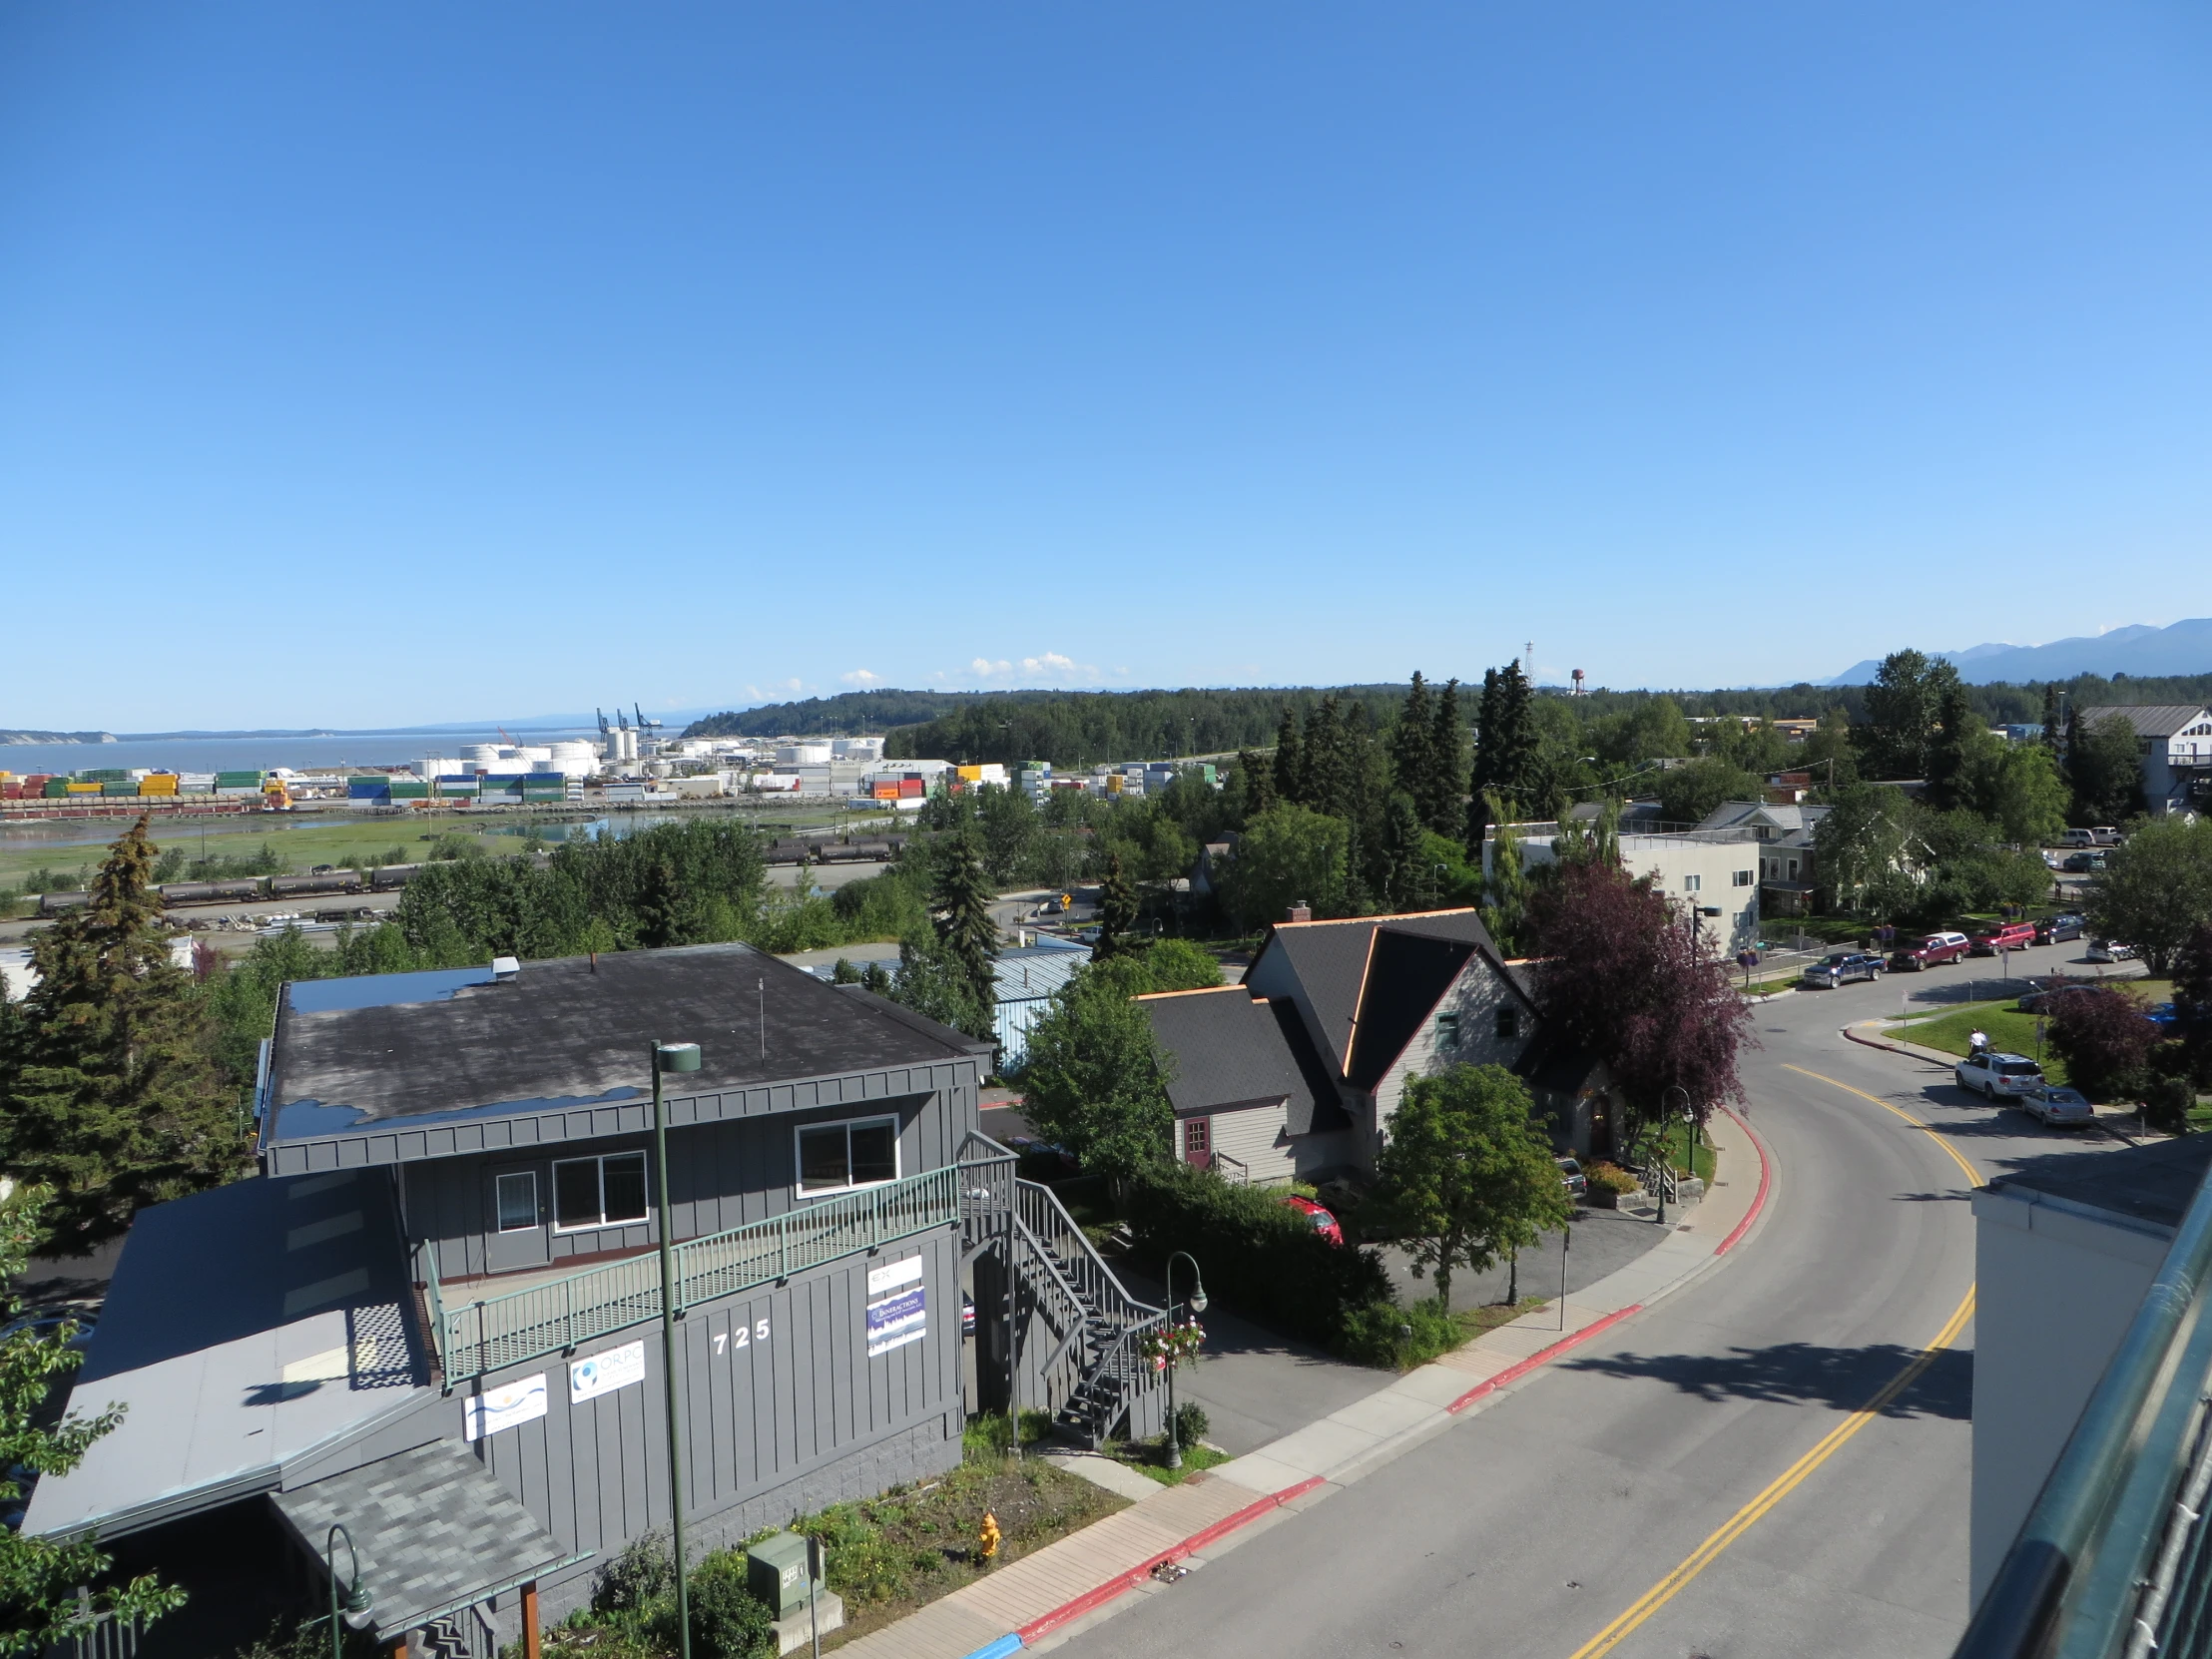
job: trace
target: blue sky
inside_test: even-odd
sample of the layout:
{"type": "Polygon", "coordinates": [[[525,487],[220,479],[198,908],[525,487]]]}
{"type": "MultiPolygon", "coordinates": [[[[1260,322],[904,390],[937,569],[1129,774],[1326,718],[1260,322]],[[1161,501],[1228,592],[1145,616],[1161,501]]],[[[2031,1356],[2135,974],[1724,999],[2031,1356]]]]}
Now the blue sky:
{"type": "Polygon", "coordinates": [[[1528,6],[525,4],[12,6],[0,11],[0,549],[10,644],[0,726],[373,725],[640,702],[672,709],[872,685],[1270,684],[1474,674],[1534,641],[1540,674],[1616,685],[1762,683],[1824,676],[1897,645],[2029,641],[2211,612],[2212,26],[2183,4],[1528,6]]]}

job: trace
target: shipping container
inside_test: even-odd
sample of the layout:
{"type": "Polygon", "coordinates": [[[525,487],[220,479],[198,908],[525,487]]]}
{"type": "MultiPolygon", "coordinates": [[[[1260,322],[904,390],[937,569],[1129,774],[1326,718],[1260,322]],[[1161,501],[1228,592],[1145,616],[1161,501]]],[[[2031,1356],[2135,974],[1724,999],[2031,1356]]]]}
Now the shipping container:
{"type": "Polygon", "coordinates": [[[48,779],[42,787],[42,799],[57,799],[64,798],[72,792],[68,780],[56,777],[48,779]]]}
{"type": "Polygon", "coordinates": [[[97,796],[104,793],[106,786],[100,783],[72,781],[65,786],[65,794],[72,797],[83,796],[97,796]]]}
{"type": "Polygon", "coordinates": [[[179,792],[179,781],[175,775],[152,775],[139,780],[138,793],[142,796],[176,796],[179,792]]]}
{"type": "Polygon", "coordinates": [[[395,800],[405,799],[416,800],[426,799],[430,794],[430,786],[426,780],[418,778],[393,777],[388,786],[390,797],[395,800]]]}
{"type": "Polygon", "coordinates": [[[213,783],[218,790],[248,788],[258,791],[265,775],[259,771],[219,771],[213,775],[213,783]]]}
{"type": "Polygon", "coordinates": [[[77,776],[81,782],[103,784],[125,782],[129,781],[130,775],[126,769],[83,769],[77,776]]]}

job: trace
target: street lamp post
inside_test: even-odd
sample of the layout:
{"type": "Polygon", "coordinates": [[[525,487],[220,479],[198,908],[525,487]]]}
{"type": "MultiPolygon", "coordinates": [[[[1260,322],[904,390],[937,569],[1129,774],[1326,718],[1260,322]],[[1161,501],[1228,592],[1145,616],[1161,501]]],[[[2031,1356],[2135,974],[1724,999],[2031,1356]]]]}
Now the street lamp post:
{"type": "MultiPolygon", "coordinates": [[[[1194,1283],[1190,1304],[1193,1314],[1205,1313],[1208,1304],[1198,1264],[1188,1253],[1179,1251],[1169,1257],[1166,1268],[1167,1322],[1170,1334],[1174,1331],[1176,1305],[1173,1293],[1173,1268],[1178,1259],[1189,1262],[1194,1283]]],[[[1176,1415],[1175,1384],[1176,1358],[1171,1345],[1167,1360],[1168,1380],[1168,1432],[1167,1465],[1170,1469],[1182,1468],[1182,1452],[1176,1415]]]]}
{"type": "Polygon", "coordinates": [[[333,1523],[327,1531],[325,1543],[325,1562],[329,1585],[332,1659],[343,1659],[341,1612],[359,1614],[367,1611],[372,1604],[372,1594],[361,1584],[358,1552],[343,1523],[333,1523]],[[349,1581],[341,1603],[338,1580],[334,1565],[335,1544],[341,1536],[345,1541],[351,1567],[349,1581]]]}
{"type": "Polygon", "coordinates": [[[1665,1126],[1668,1121],[1668,1103],[1672,1096],[1681,1094],[1685,1118],[1690,1118],[1692,1109],[1691,1097],[1686,1087],[1678,1084],[1669,1086],[1663,1091],[1660,1117],[1662,1126],[1658,1152],[1660,1163],[1658,1202],[1658,1223],[1664,1227],[1666,1220],[1665,1188],[1667,1183],[1665,1136],[1665,1126]]]}
{"type": "Polygon", "coordinates": [[[655,1043],[651,1051],[655,1153],[658,1182],[657,1221],[662,1294],[663,1362],[666,1401],[666,1428],[680,1655],[682,1659],[691,1659],[684,1524],[684,1491],[682,1475],[682,1441],[678,1400],[676,1347],[676,1277],[674,1268],[666,1128],[662,1081],[663,1073],[696,1073],[701,1067],[701,1050],[697,1043],[655,1043]]]}

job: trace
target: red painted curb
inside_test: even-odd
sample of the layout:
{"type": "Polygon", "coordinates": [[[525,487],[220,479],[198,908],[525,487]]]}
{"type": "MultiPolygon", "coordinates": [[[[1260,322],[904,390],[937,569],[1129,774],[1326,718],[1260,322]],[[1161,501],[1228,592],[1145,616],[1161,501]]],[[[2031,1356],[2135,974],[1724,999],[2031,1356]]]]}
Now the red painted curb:
{"type": "Polygon", "coordinates": [[[1768,1154],[1760,1138],[1740,1116],[1723,1108],[1752,1140],[1760,1158],[1761,1174],[1760,1184],[1752,1207],[1746,1216],[1715,1250],[1715,1256],[1725,1255],[1743,1237],[1760,1215],[1767,1200],[1771,1177],[1768,1154]]]}
{"type": "Polygon", "coordinates": [[[1484,1395],[1517,1380],[1561,1354],[1593,1338],[1617,1323],[1641,1311],[1641,1304],[1628,1306],[1609,1315],[1501,1372],[1496,1376],[1478,1384],[1445,1406],[1447,1413],[1456,1414],[1484,1395]]]}
{"type": "Polygon", "coordinates": [[[1315,1476],[1266,1496],[1180,1541],[1175,1545],[1018,1628],[1015,1633],[1025,1645],[1142,1584],[1156,1566],[1194,1553],[1202,1548],[1325,1483],[1324,1477],[1315,1476]]]}

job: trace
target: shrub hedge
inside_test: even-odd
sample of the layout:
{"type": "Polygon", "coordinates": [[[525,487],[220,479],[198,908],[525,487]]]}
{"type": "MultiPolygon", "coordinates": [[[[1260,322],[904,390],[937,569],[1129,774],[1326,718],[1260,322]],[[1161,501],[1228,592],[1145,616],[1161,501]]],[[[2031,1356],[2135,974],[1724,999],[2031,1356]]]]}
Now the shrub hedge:
{"type": "Polygon", "coordinates": [[[1142,1170],[1127,1183],[1127,1217],[1138,1254],[1156,1265],[1180,1249],[1199,1261],[1208,1294],[1274,1330],[1321,1345],[1342,1345],[1352,1313],[1373,1304],[1394,1304],[1391,1284],[1377,1253],[1354,1246],[1334,1246],[1314,1231],[1305,1215],[1278,1202],[1281,1195],[1269,1189],[1230,1185],[1189,1165],[1172,1164],[1142,1170]]]}

